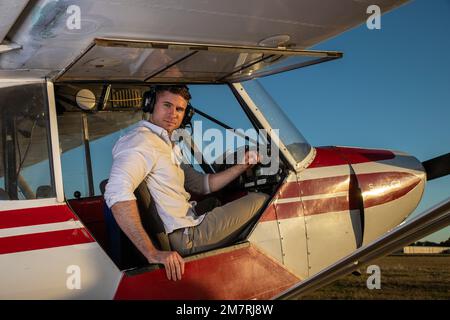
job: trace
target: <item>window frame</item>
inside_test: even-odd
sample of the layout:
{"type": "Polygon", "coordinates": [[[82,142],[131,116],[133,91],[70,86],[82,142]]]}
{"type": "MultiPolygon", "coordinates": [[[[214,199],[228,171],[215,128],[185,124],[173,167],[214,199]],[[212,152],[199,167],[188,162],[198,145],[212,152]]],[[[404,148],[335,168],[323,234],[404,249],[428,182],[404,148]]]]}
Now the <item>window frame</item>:
{"type": "Polygon", "coordinates": [[[62,188],[62,174],[59,155],[59,141],[57,133],[56,112],[53,87],[53,83],[44,79],[9,79],[7,80],[0,81],[0,88],[12,87],[26,85],[42,85],[44,109],[46,109],[48,116],[46,120],[47,142],[48,149],[47,147],[48,156],[50,181],[54,190],[54,196],[48,198],[34,199],[0,200],[0,212],[4,211],[31,208],[35,208],[45,206],[59,205],[64,203],[64,194],[62,188]]]}

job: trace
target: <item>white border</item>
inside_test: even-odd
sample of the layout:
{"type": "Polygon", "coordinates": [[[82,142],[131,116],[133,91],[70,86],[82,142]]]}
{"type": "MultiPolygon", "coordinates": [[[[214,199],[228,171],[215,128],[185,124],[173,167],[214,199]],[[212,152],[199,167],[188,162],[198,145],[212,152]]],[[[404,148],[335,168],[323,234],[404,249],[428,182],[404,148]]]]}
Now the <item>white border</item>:
{"type": "Polygon", "coordinates": [[[54,93],[54,89],[53,82],[47,80],[47,87],[48,105],[50,126],[51,144],[52,151],[53,169],[54,178],[56,193],[56,199],[58,203],[63,203],[65,199],[64,197],[63,182],[60,155],[60,150],[56,111],[56,107],[54,93]]]}
{"type": "Polygon", "coordinates": [[[0,200],[0,215],[2,211],[17,210],[31,208],[50,206],[57,205],[62,205],[62,203],[58,203],[57,199],[55,198],[47,198],[43,199],[39,199],[17,200],[0,200]]]}
{"type": "Polygon", "coordinates": [[[50,223],[44,224],[19,227],[8,228],[4,229],[0,229],[0,238],[16,236],[22,235],[26,235],[38,233],[45,233],[49,232],[67,230],[85,228],[80,221],[68,220],[69,221],[54,223],[50,223]]]}
{"type": "Polygon", "coordinates": [[[310,200],[314,200],[327,199],[341,197],[348,197],[349,193],[348,191],[344,191],[342,192],[333,193],[327,194],[320,194],[308,196],[295,197],[287,198],[279,198],[274,201],[275,204],[280,204],[293,203],[310,200]]]}

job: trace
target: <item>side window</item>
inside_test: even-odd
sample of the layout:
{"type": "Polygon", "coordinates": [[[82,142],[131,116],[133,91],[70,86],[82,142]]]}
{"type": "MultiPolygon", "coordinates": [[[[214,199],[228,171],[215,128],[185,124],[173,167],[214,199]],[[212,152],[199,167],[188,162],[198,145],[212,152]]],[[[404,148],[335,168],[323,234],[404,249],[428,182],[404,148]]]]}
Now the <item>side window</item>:
{"type": "Polygon", "coordinates": [[[101,195],[100,184],[102,181],[109,178],[110,171],[112,164],[112,149],[116,141],[129,130],[140,120],[142,116],[140,112],[129,111],[119,112],[110,112],[84,113],[76,111],[62,113],[58,118],[58,123],[61,148],[63,152],[61,158],[63,174],[63,179],[65,195],[69,199],[75,198],[77,192],[80,197],[84,197],[101,195]],[[92,176],[93,190],[90,190],[89,183],[89,164],[92,169],[92,176]],[[89,149],[90,161],[87,156],[89,149]],[[83,138],[88,136],[88,142],[83,138]],[[82,118],[86,117],[86,121],[82,118]]]}
{"type": "Polygon", "coordinates": [[[102,195],[99,186],[102,181],[109,178],[110,172],[112,165],[112,150],[118,139],[132,129],[136,123],[142,119],[142,112],[104,112],[88,118],[89,131],[90,137],[90,147],[92,167],[94,185],[95,189],[95,195],[102,195]]]}
{"type": "MultiPolygon", "coordinates": [[[[209,119],[198,112],[194,115],[192,123],[193,127],[191,133],[199,152],[203,154],[203,161],[210,163],[221,161],[225,162],[225,156],[231,154],[246,144],[252,147],[255,138],[257,138],[257,132],[229,87],[226,85],[190,85],[189,88],[192,96],[191,103],[193,107],[201,112],[206,114],[214,120],[209,119]],[[237,131],[241,132],[241,135],[233,133],[233,130],[227,130],[221,123],[237,131]],[[248,141],[242,136],[246,134],[253,138],[248,141]],[[217,120],[217,122],[212,121],[217,120]]],[[[199,164],[195,157],[191,157],[195,168],[197,169],[199,164]]],[[[184,147],[183,152],[188,149],[184,147]]]]}
{"type": "Polygon", "coordinates": [[[19,200],[56,197],[51,167],[50,154],[49,124],[46,88],[45,82],[35,84],[17,85],[0,88],[0,130],[1,134],[0,147],[0,200],[19,200]]]}
{"type": "Polygon", "coordinates": [[[88,181],[86,157],[83,139],[83,121],[81,112],[69,112],[58,116],[58,127],[61,155],[61,163],[63,175],[64,192],[67,199],[71,199],[75,197],[75,192],[79,192],[81,197],[85,197],[89,196],[89,188],[88,181]]]}

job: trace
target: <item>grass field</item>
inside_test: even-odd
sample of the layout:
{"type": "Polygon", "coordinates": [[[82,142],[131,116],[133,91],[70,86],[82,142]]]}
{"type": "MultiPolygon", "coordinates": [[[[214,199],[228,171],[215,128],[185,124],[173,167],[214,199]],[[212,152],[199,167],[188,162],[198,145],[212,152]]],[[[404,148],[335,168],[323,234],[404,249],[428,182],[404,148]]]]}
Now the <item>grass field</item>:
{"type": "Polygon", "coordinates": [[[360,268],[361,276],[350,275],[346,276],[323,288],[303,297],[303,299],[377,299],[417,299],[450,300],[450,255],[435,255],[431,256],[417,255],[393,255],[377,260],[370,264],[380,266],[381,276],[381,288],[369,290],[367,287],[366,281],[371,274],[366,273],[367,267],[360,268]]]}

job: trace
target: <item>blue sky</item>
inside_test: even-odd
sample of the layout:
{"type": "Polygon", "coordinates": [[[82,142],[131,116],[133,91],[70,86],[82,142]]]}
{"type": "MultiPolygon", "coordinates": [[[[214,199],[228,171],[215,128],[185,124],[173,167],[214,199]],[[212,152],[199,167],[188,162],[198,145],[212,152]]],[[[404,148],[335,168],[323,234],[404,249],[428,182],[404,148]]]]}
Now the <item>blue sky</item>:
{"type": "MultiPolygon", "coordinates": [[[[422,161],[450,152],[450,60],[447,55],[450,50],[450,0],[415,0],[381,17],[381,30],[369,30],[365,24],[318,45],[311,49],[341,51],[345,54],[342,59],[261,79],[261,83],[266,87],[310,143],[315,146],[328,145],[339,145],[400,150],[413,155],[422,161]]],[[[428,182],[422,201],[413,216],[450,196],[450,176],[428,182]]],[[[442,241],[450,237],[450,227],[425,238],[434,241],[442,241]]]]}

